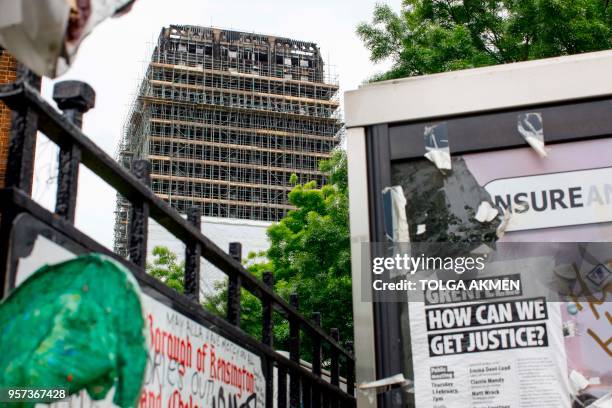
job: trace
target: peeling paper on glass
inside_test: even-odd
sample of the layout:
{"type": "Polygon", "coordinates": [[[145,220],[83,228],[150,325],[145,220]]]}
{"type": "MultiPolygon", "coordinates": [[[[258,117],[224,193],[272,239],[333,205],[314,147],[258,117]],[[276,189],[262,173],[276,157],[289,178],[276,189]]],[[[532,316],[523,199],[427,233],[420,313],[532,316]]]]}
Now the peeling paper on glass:
{"type": "Polygon", "coordinates": [[[424,127],[424,137],[425,153],[424,157],[431,161],[438,169],[444,173],[451,170],[452,165],[448,137],[448,125],[443,121],[442,123],[424,127]]]}
{"type": "Polygon", "coordinates": [[[547,156],[547,151],[545,146],[542,114],[538,112],[532,112],[528,113],[524,113],[519,115],[517,119],[517,127],[518,131],[525,140],[532,148],[537,153],[539,157],[543,158],[547,156]]]}

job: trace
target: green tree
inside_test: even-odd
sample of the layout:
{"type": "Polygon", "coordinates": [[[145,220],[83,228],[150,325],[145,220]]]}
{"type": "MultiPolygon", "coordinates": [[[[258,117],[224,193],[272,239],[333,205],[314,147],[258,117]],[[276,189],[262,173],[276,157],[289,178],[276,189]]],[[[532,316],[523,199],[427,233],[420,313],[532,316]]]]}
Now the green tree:
{"type": "Polygon", "coordinates": [[[154,259],[152,263],[148,263],[146,269],[149,274],[163,282],[168,286],[182,293],[183,289],[184,262],[178,262],[177,257],[169,248],[162,246],[155,246],[152,252],[154,259]]]}
{"type": "Polygon", "coordinates": [[[607,0],[405,0],[398,14],[387,5],[377,4],[371,22],[358,24],[357,33],[371,53],[371,60],[375,62],[391,59],[393,63],[392,69],[372,79],[383,80],[476,67],[594,51],[612,48],[612,8],[607,0]]]}

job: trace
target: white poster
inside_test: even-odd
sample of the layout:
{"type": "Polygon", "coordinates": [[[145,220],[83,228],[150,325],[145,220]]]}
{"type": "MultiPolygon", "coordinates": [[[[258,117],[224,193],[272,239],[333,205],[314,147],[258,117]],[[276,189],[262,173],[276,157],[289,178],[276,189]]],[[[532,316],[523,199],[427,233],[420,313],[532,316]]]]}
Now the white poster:
{"type": "Polygon", "coordinates": [[[265,405],[265,381],[260,357],[250,352],[148,296],[143,294],[143,305],[150,344],[148,362],[140,402],[140,407],[165,407],[172,408],[187,407],[191,408],[214,407],[222,408],[230,406],[247,408],[265,405]]]}
{"type": "MultiPolygon", "coordinates": [[[[559,303],[547,302],[541,291],[523,286],[522,273],[507,278],[521,281],[519,288],[488,290],[479,289],[439,290],[428,290],[424,292],[410,292],[409,313],[414,374],[416,407],[424,408],[570,408],[567,373],[559,303]]],[[[480,282],[491,278],[479,276],[466,281],[466,287],[480,287],[480,282]]],[[[546,259],[536,262],[531,258],[529,265],[547,269],[546,259]]],[[[512,269],[521,271],[524,265],[516,265],[512,269]]]]}

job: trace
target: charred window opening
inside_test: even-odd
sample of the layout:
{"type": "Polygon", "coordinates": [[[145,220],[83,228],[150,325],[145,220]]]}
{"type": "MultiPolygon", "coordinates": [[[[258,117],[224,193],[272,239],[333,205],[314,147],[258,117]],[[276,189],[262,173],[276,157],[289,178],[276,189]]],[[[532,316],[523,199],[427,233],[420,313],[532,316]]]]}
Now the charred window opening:
{"type": "Polygon", "coordinates": [[[489,194],[484,188],[479,185],[461,157],[451,157],[452,170],[446,174],[442,174],[432,163],[424,159],[398,163],[392,165],[392,184],[402,186],[407,201],[406,212],[411,242],[440,242],[474,244],[488,243],[493,244],[496,240],[496,230],[500,223],[500,219],[495,219],[490,222],[480,222],[474,218],[481,202],[493,203],[489,194]],[[424,232],[419,231],[418,225],[426,226],[424,232]]]}

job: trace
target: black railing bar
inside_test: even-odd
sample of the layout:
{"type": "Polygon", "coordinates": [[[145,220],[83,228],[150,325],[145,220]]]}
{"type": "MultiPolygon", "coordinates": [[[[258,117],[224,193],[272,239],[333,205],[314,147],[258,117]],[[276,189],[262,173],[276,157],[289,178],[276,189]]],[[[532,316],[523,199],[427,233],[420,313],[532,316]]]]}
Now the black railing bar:
{"type": "Polygon", "coordinates": [[[177,238],[183,242],[196,239],[202,247],[202,256],[228,275],[237,273],[241,276],[243,286],[261,300],[265,296],[273,300],[274,308],[289,320],[291,315],[300,321],[302,329],[319,336],[334,348],[347,357],[352,358],[349,353],[345,350],[326,333],[300,314],[282,298],[265,286],[265,284],[246,271],[242,265],[217,246],[180,216],[178,212],[163,201],[86,136],[74,125],[42,98],[38,91],[27,83],[20,82],[0,86],[0,98],[12,109],[17,108],[20,103],[29,102],[39,111],[39,129],[51,140],[60,146],[69,147],[73,143],[81,149],[83,164],[130,201],[144,201],[149,204],[150,216],[177,238]]]}
{"type": "Polygon", "coordinates": [[[177,292],[160,281],[151,276],[131,262],[117,255],[78,229],[74,225],[50,212],[34,201],[21,190],[14,188],[0,189],[0,213],[4,213],[12,207],[18,207],[19,212],[26,212],[64,234],[84,247],[103,254],[119,261],[128,268],[138,280],[145,283],[143,291],[147,294],[147,287],[160,293],[182,308],[179,312],[188,311],[187,315],[199,323],[205,321],[218,328],[233,341],[238,341],[242,344],[246,344],[249,350],[261,352],[290,371],[296,371],[301,376],[322,386],[329,391],[340,395],[344,399],[353,400],[354,398],[339,388],[316,376],[309,370],[305,368],[269,347],[232,325],[224,319],[204,310],[200,304],[177,292]]]}
{"type": "Polygon", "coordinates": [[[277,386],[278,390],[277,395],[277,408],[287,408],[287,370],[283,367],[279,366],[277,369],[277,386]]]}

